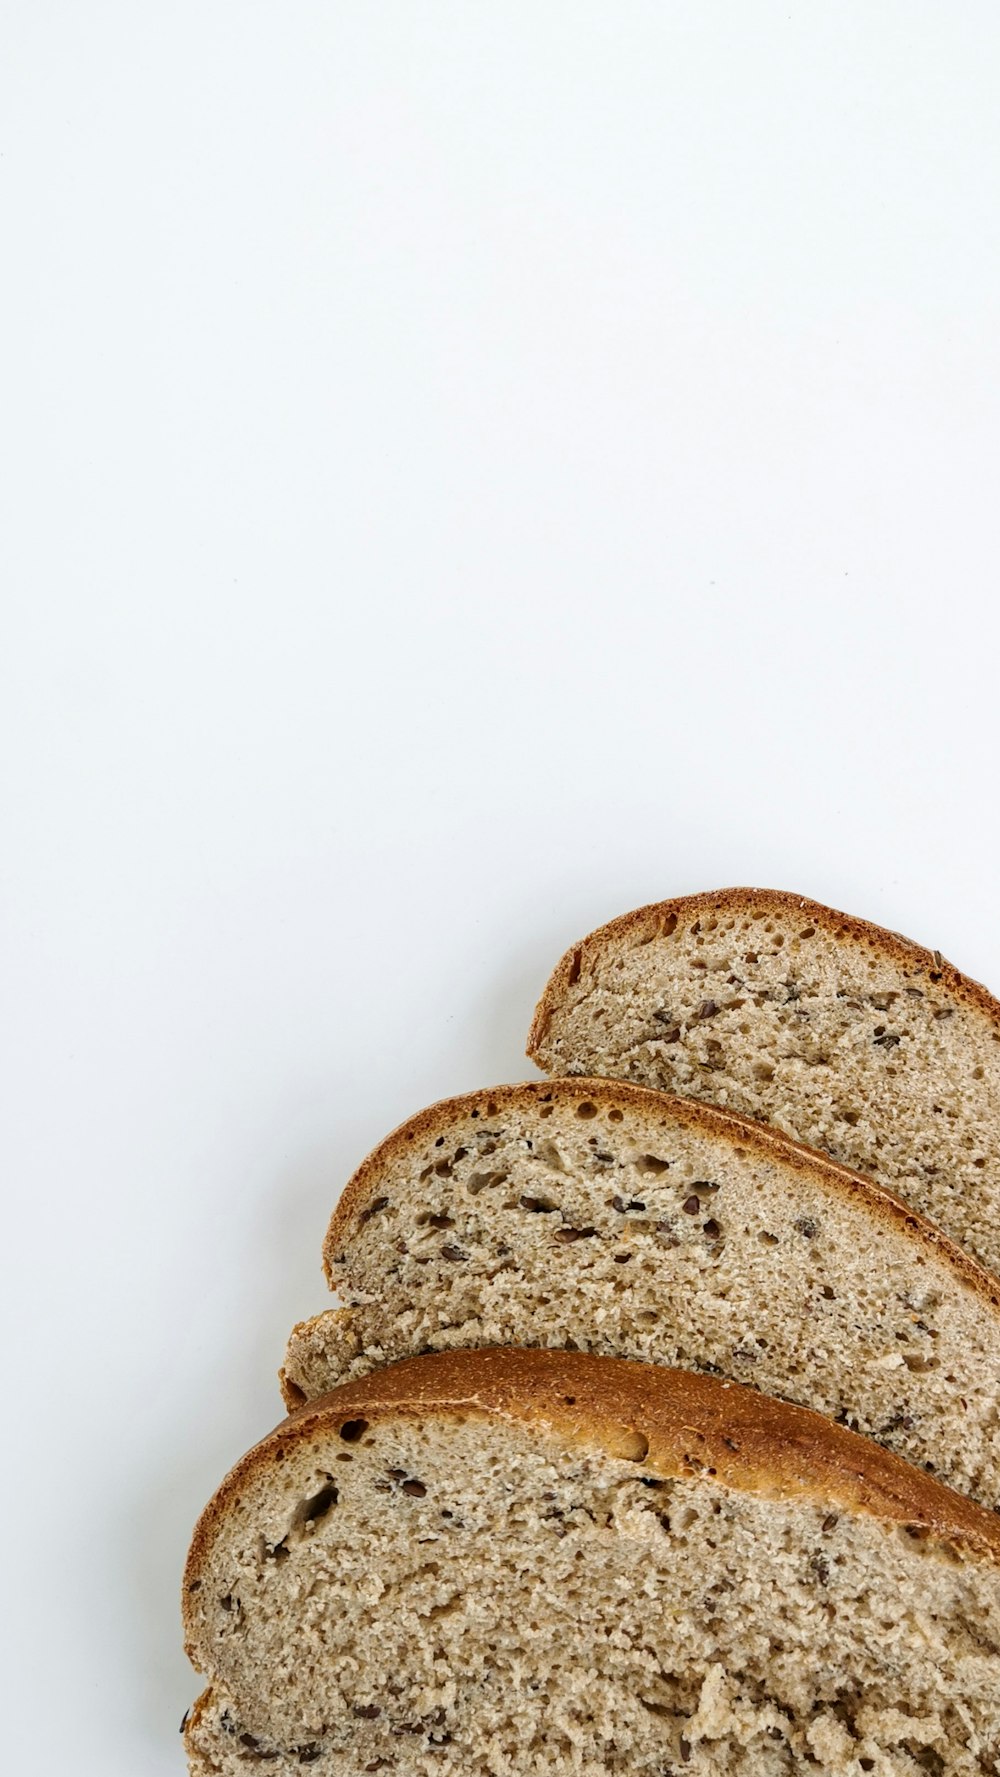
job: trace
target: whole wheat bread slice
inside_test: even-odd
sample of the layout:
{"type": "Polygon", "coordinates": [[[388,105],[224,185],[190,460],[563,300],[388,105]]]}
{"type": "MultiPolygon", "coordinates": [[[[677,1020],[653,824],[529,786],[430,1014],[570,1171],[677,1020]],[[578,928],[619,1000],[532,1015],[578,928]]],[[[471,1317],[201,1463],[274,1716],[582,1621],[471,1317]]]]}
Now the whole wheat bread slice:
{"type": "Polygon", "coordinates": [[[567,1079],[497,1088],[432,1105],[380,1144],[350,1181],[333,1215],[324,1246],[327,1277],[348,1305],[297,1327],[281,1375],[287,1405],[294,1406],[385,1362],[429,1349],[507,1344],[565,1347],[723,1373],[839,1418],[989,1504],[1000,1506],[1000,1284],[892,1195],[788,1138],[728,1113],[619,1082],[567,1079]]]}
{"type": "Polygon", "coordinates": [[[896,1190],[994,1271],[1000,1272],[1000,1002],[933,952],[897,935],[789,893],[743,888],[690,896],[639,909],[597,930],[565,953],[542,994],[529,1035],[528,1053],[547,1074],[610,1075],[704,1100],[772,1124],[896,1190]]]}
{"type": "Polygon", "coordinates": [[[1000,1752],[1000,1521],[883,1450],[814,1414],[714,1379],[580,1354],[502,1349],[413,1359],[350,1384],[289,1419],[238,1463],[201,1517],[187,1564],[183,1594],[189,1654],[211,1683],[187,1730],[191,1769],[199,1777],[311,1771],[322,1777],[391,1770],[398,1777],[520,1777],[524,1775],[778,1777],[789,1773],[889,1777],[995,1773],[1000,1752]]]}

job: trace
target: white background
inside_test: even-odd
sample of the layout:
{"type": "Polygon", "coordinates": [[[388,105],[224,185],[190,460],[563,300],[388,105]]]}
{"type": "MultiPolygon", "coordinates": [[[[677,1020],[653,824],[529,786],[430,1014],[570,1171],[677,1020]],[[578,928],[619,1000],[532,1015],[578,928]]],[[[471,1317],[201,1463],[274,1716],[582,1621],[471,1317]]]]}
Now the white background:
{"type": "Polygon", "coordinates": [[[173,0],[169,6],[7,0],[0,63],[3,651],[3,1174],[8,1432],[3,1483],[4,1770],[106,1777],[180,1777],[179,1718],[197,1688],[179,1646],[177,1589],[189,1527],[228,1464],[279,1415],[274,1377],[290,1322],[325,1305],[318,1248],[338,1188],[372,1142],[429,1098],[530,1072],[521,1050],[535,995],[563,947],[597,923],[646,900],[740,881],[798,889],[936,944],[973,975],[1000,983],[996,727],[1000,372],[1000,20],[994,3],[584,0],[173,0]]]}

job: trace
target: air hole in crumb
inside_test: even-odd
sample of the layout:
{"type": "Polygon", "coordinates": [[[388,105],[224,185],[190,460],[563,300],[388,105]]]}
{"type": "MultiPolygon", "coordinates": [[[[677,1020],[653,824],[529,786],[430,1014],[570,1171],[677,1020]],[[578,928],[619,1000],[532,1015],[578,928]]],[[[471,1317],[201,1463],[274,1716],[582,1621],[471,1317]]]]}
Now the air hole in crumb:
{"type": "Polygon", "coordinates": [[[779,1245],[779,1238],[771,1233],[766,1231],[761,1230],[758,1234],[758,1240],[763,1244],[773,1247],[779,1245]]]}
{"type": "Polygon", "coordinates": [[[536,1152],[536,1158],[544,1164],[559,1172],[563,1173],[567,1170],[563,1162],[563,1158],[555,1141],[547,1140],[539,1143],[536,1152]]]}
{"type": "Polygon", "coordinates": [[[422,1482],[415,1478],[410,1478],[403,1482],[401,1489],[402,1493],[410,1497],[417,1498],[421,1498],[425,1497],[427,1491],[426,1487],[422,1482]]]}
{"type": "Polygon", "coordinates": [[[579,1119],[590,1119],[598,1115],[597,1107],[592,1101],[584,1101],[576,1105],[576,1114],[579,1119]]]}
{"type": "Polygon", "coordinates": [[[314,1496],[300,1502],[294,1513],[293,1526],[298,1527],[315,1522],[325,1516],[338,1501],[338,1488],[329,1480],[314,1496]]]}
{"type": "Polygon", "coordinates": [[[661,1174],[669,1169],[671,1163],[654,1155],[647,1154],[639,1157],[637,1164],[641,1170],[657,1174],[661,1174]]]}
{"type": "Polygon", "coordinates": [[[662,937],[669,937],[675,932],[678,921],[676,913],[668,913],[662,920],[660,929],[662,937]]]}
{"type": "Polygon", "coordinates": [[[367,1430],[369,1422],[363,1418],[344,1421],[340,1429],[340,1437],[347,1442],[358,1442],[367,1430]]]}
{"type": "Polygon", "coordinates": [[[610,1122],[619,1123],[623,1120],[623,1112],[619,1109],[614,1107],[608,1110],[608,1119],[610,1122]]]}
{"type": "Polygon", "coordinates": [[[581,969],[581,959],[582,953],[581,948],[577,948],[573,953],[567,978],[567,984],[572,987],[579,980],[581,969]]]}
{"type": "Polygon", "coordinates": [[[465,1184],[465,1188],[469,1195],[476,1196],[485,1189],[507,1182],[508,1174],[502,1171],[485,1172],[477,1172],[470,1175],[465,1184]]]}
{"type": "Polygon", "coordinates": [[[643,1434],[634,1430],[625,1434],[615,1453],[626,1460],[640,1462],[644,1461],[648,1455],[649,1445],[649,1439],[643,1434]]]}

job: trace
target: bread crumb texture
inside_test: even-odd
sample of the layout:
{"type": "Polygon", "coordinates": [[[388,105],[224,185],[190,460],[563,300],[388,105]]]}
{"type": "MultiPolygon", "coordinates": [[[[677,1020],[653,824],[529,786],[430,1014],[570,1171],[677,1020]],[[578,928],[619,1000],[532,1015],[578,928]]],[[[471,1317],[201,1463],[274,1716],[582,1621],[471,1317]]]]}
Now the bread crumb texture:
{"type": "Polygon", "coordinates": [[[198,1777],[312,1769],[326,1777],[373,1772],[501,1777],[541,1774],[858,1774],[892,1777],[996,1772],[1000,1741],[1000,1526],[994,1517],[847,1431],[728,1383],[572,1353],[497,1351],[415,1359],[353,1384],[290,1419],[237,1466],[201,1519],[185,1576],[188,1649],[210,1683],[186,1727],[191,1770],[198,1777]]]}
{"type": "Polygon", "coordinates": [[[329,1276],[348,1305],[295,1328],[281,1376],[287,1405],[295,1406],[383,1363],[423,1351],[510,1344],[573,1348],[720,1374],[826,1412],[991,1505],[1000,1505],[1000,1314],[997,1282],[878,1189],[828,1161],[742,1119],[624,1083],[572,1078],[467,1095],[424,1111],[380,1146],[352,1181],[334,1215],[326,1247],[329,1276]]]}
{"type": "Polygon", "coordinates": [[[773,891],[735,889],[664,902],[614,921],[573,947],[560,962],[539,1003],[529,1039],[529,1054],[551,1074],[607,1074],[711,1102],[771,1124],[893,1187],[996,1272],[1000,1264],[1000,1005],[985,989],[961,975],[939,953],[800,897],[773,891]]]}

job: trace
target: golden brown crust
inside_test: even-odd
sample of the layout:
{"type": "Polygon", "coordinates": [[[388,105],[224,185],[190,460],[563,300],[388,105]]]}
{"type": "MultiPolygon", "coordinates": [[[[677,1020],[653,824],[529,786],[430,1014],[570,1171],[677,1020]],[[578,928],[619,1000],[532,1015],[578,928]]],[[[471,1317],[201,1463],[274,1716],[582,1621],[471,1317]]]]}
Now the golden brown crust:
{"type": "Polygon", "coordinates": [[[204,1690],[186,1712],[181,1728],[185,1751],[189,1758],[200,1757],[195,1738],[196,1732],[200,1727],[203,1719],[209,1713],[214,1695],[210,1686],[204,1690]]]}
{"type": "Polygon", "coordinates": [[[335,1260],[370,1203],[379,1196],[391,1165],[429,1135],[444,1135],[473,1118],[499,1116],[558,1100],[590,1100],[603,1107],[621,1106],[723,1139],[766,1160],[805,1173],[820,1190],[852,1199],[882,1224],[904,1234],[925,1251],[931,1249],[959,1286],[971,1290],[996,1312],[1000,1312],[1000,1281],[932,1223],[884,1186],[878,1185],[828,1156],[766,1125],[699,1100],[682,1098],[629,1082],[582,1076],[568,1076],[496,1087],[441,1101],[422,1110],[390,1134],[371,1152],[348,1182],[331,1217],[323,1248],[325,1274],[332,1289],[336,1286],[335,1260]]]}
{"type": "Polygon", "coordinates": [[[599,927],[567,950],[547,982],[535,1011],[525,1053],[537,1062],[550,1021],[583,968],[597,953],[640,934],[653,938],[690,915],[760,911],[797,921],[803,918],[842,941],[866,947],[909,970],[918,969],[927,973],[937,991],[973,1008],[1000,1030],[1000,1003],[983,985],[967,977],[935,951],[926,949],[900,934],[794,894],[777,890],[737,887],[683,896],[642,907],[599,927]]]}
{"type": "Polygon", "coordinates": [[[306,1403],[306,1392],[292,1381],[282,1368],[278,1373],[279,1390],[283,1404],[288,1412],[294,1412],[306,1403]]]}
{"type": "Polygon", "coordinates": [[[585,1447],[636,1463],[636,1473],[664,1479],[709,1475],[719,1485],[751,1495],[871,1516],[888,1525],[907,1526],[1000,1566],[1000,1518],[877,1445],[818,1414],[716,1377],[577,1352],[513,1348],[451,1351],[407,1359],[342,1386],[291,1415],[235,1466],[203,1513],[194,1533],[184,1577],[185,1628],[191,1644],[195,1630],[190,1588],[198,1586],[216,1534],[244,1489],[300,1442],[336,1434],[344,1422],[397,1417],[475,1415],[540,1430],[565,1448],[585,1447]]]}

